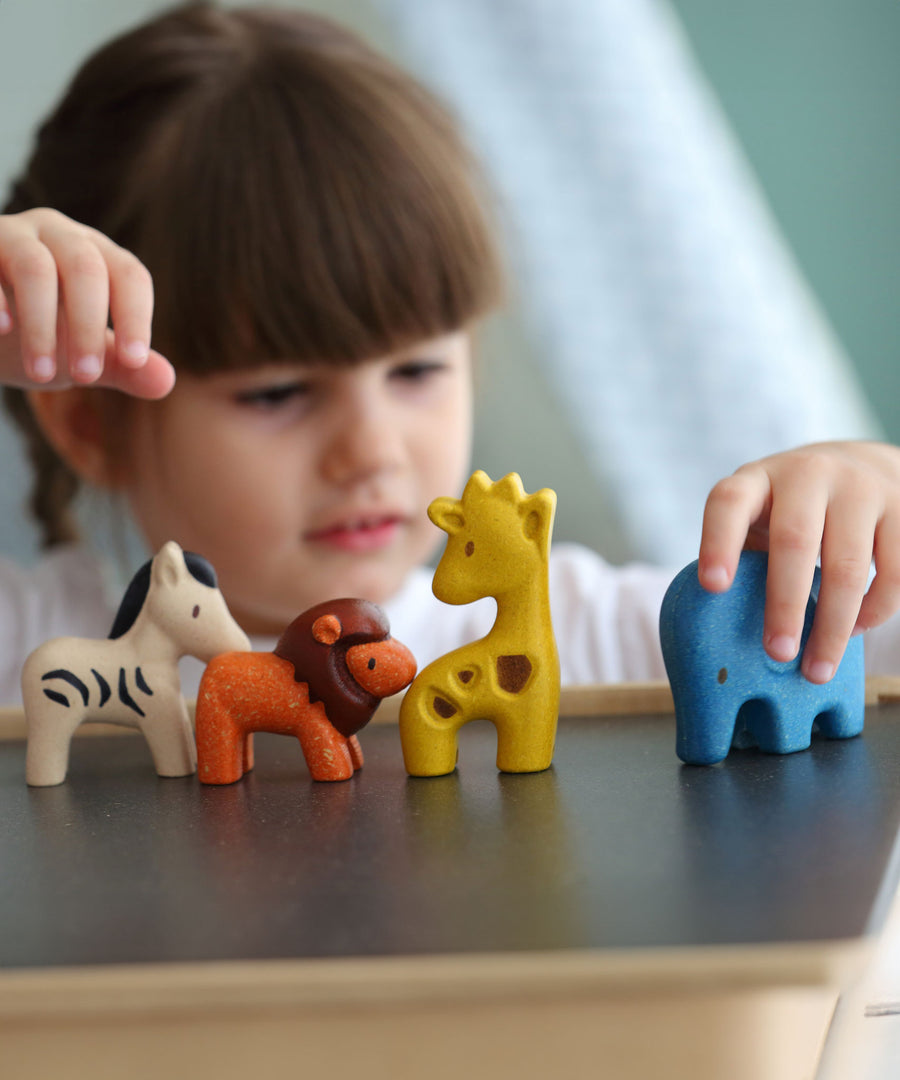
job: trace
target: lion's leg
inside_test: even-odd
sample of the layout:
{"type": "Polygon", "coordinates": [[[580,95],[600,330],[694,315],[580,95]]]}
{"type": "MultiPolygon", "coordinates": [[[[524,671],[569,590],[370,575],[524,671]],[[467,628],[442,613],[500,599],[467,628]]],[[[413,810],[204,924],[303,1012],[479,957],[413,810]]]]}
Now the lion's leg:
{"type": "Polygon", "coordinates": [[[198,697],[196,716],[196,731],[198,775],[201,782],[209,784],[227,784],[237,782],[243,775],[245,758],[244,733],[232,716],[229,709],[216,701],[214,694],[198,697]]]}
{"type": "Polygon", "coordinates": [[[312,779],[319,781],[339,781],[351,778],[355,771],[347,739],[338,732],[327,719],[320,704],[309,709],[298,727],[297,733],[312,779]]]}
{"type": "Polygon", "coordinates": [[[361,746],[356,735],[352,735],[347,740],[351,761],[355,770],[362,769],[364,762],[364,758],[361,746]]]}

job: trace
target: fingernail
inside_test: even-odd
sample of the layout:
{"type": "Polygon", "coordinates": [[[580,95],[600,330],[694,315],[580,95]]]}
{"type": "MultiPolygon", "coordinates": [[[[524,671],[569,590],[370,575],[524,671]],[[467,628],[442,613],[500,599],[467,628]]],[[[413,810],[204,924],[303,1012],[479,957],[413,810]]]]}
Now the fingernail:
{"type": "Polygon", "coordinates": [[[56,370],[55,362],[51,356],[39,356],[34,359],[32,363],[32,376],[39,381],[48,381],[54,377],[56,370]]]}
{"type": "Polygon", "coordinates": [[[783,662],[791,661],[796,655],[798,648],[796,640],[788,635],[781,635],[773,637],[769,640],[767,650],[773,657],[783,662]]]}
{"type": "Polygon", "coordinates": [[[728,573],[725,567],[721,565],[712,565],[704,569],[702,577],[704,587],[715,591],[723,590],[729,585],[728,573]]]}
{"type": "Polygon", "coordinates": [[[102,373],[102,364],[100,358],[91,354],[80,357],[75,364],[75,373],[79,379],[86,381],[93,381],[102,373]]]}
{"type": "Polygon", "coordinates": [[[139,341],[134,341],[123,347],[122,352],[122,358],[132,366],[138,367],[145,363],[149,354],[148,346],[144,343],[139,341]]]}
{"type": "Polygon", "coordinates": [[[12,321],[11,317],[7,311],[3,310],[0,313],[0,334],[4,334],[8,332],[12,329],[12,321]]]}
{"type": "Polygon", "coordinates": [[[828,682],[832,678],[835,669],[833,664],[827,661],[816,661],[806,665],[804,673],[809,681],[820,684],[828,682]]]}

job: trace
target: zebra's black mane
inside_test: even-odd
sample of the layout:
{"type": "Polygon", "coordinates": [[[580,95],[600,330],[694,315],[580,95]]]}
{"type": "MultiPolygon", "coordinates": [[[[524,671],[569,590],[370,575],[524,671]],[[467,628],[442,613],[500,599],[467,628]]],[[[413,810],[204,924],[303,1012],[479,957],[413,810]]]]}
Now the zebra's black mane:
{"type": "MultiPolygon", "coordinates": [[[[148,560],[134,575],[124,594],[108,637],[114,639],[123,636],[133,625],[143,607],[150,585],[152,560],[148,560]]],[[[184,551],[183,555],[187,569],[195,580],[211,588],[217,588],[217,578],[214,568],[204,557],[191,552],[184,551]]]]}

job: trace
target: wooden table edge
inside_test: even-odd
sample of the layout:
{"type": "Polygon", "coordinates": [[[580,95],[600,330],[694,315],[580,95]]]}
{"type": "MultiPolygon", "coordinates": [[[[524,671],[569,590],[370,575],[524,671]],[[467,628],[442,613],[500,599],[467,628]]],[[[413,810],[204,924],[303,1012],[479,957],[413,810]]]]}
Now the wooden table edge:
{"type": "Polygon", "coordinates": [[[85,1015],[199,1013],[254,1009],[280,1010],[434,1003],[447,1005],[475,1001],[621,998],[651,992],[658,995],[802,988],[841,988],[853,982],[869,961],[876,941],[866,937],[853,940],[760,945],[528,952],[504,954],[464,954],[335,959],[296,959],[8,969],[0,973],[0,1024],[85,1015]]]}

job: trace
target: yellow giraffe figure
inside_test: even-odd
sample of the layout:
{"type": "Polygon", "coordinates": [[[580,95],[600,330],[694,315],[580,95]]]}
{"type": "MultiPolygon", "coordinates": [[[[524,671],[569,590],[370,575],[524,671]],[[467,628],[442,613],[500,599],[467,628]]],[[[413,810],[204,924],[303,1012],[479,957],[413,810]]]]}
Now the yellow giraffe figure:
{"type": "Polygon", "coordinates": [[[497,767],[507,773],[537,772],[548,768],[552,760],[559,708],[560,671],[550,612],[548,573],[550,543],[557,496],[550,488],[528,495],[515,472],[495,483],[481,470],[469,479],[461,499],[439,498],[428,507],[429,518],[448,535],[447,545],[434,574],[433,591],[438,600],[451,604],[466,604],[488,596],[495,597],[499,610],[489,635],[445,655],[420,671],[401,704],[399,727],[406,770],[412,776],[437,776],[453,772],[457,759],[457,732],[462,725],[483,718],[495,724],[498,740],[497,767]]]}

